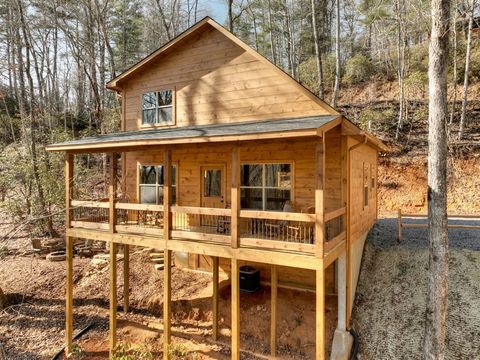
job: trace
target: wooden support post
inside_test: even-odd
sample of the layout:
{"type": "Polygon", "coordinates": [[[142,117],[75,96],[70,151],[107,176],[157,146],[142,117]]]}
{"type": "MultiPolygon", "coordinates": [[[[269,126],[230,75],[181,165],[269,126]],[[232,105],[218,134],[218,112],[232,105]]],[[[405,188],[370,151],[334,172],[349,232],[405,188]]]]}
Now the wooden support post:
{"type": "Polygon", "coordinates": [[[314,357],[318,360],[325,360],[325,298],[324,289],[325,283],[323,265],[321,269],[316,270],[316,357],[314,357]]]}
{"type": "Polygon", "coordinates": [[[168,360],[170,357],[171,329],[171,273],[172,251],[167,249],[167,243],[171,238],[172,217],[171,216],[171,183],[172,171],[171,150],[165,148],[164,153],[164,197],[163,201],[164,209],[164,219],[163,219],[165,247],[164,252],[164,285],[163,308],[163,327],[164,331],[163,346],[163,356],[164,360],[168,360]]]}
{"type": "Polygon", "coordinates": [[[109,191],[109,228],[111,233],[115,233],[116,231],[117,213],[115,205],[116,201],[117,189],[117,160],[116,153],[111,152],[110,155],[110,168],[109,191]]]}
{"type": "Polygon", "coordinates": [[[232,241],[231,245],[234,249],[239,247],[239,236],[240,238],[239,230],[240,226],[239,225],[240,217],[239,219],[240,207],[240,153],[239,149],[237,145],[235,145],[232,150],[232,173],[231,196],[231,241],[232,241]]]}
{"type": "Polygon", "coordinates": [[[278,273],[276,265],[272,265],[271,268],[271,313],[270,340],[270,344],[271,356],[274,357],[276,356],[276,348],[277,326],[277,304],[278,282],[278,273]]]}
{"type": "MultiPolygon", "coordinates": [[[[71,353],[73,340],[73,238],[66,235],[66,325],[65,341],[66,345],[65,351],[67,356],[71,353]]],[[[65,183],[66,197],[65,223],[66,229],[71,228],[71,203],[73,192],[73,182],[74,160],[73,154],[67,152],[65,160],[65,183]]]]}
{"type": "Polygon", "coordinates": [[[324,213],[324,195],[325,173],[324,169],[325,163],[325,133],[323,133],[320,143],[316,145],[316,155],[315,184],[316,182],[315,191],[315,213],[316,217],[315,228],[315,238],[316,256],[323,259],[324,251],[325,234],[324,213]]]}
{"type": "Polygon", "coordinates": [[[231,332],[232,336],[231,341],[231,360],[240,360],[240,280],[238,260],[236,258],[232,258],[231,263],[231,332]]]}
{"type": "Polygon", "coordinates": [[[401,209],[398,209],[397,226],[398,235],[397,236],[397,240],[399,243],[402,239],[402,219],[402,213],[401,209]]]}
{"type": "Polygon", "coordinates": [[[165,247],[167,242],[171,237],[171,228],[172,224],[171,209],[171,181],[172,173],[171,150],[165,148],[164,153],[164,185],[163,192],[164,200],[163,198],[164,214],[163,225],[164,229],[164,233],[165,247]]]}
{"type": "Polygon", "coordinates": [[[212,298],[213,302],[212,307],[212,335],[214,340],[218,340],[218,320],[219,298],[218,290],[219,284],[219,258],[215,256],[216,257],[212,257],[212,273],[213,291],[212,298]]]}
{"type": "Polygon", "coordinates": [[[163,329],[164,333],[163,344],[163,355],[164,360],[168,360],[170,357],[169,351],[171,339],[171,263],[172,251],[165,249],[164,254],[164,285],[163,308],[163,329]]]}
{"type": "Polygon", "coordinates": [[[129,273],[130,258],[129,245],[124,243],[123,248],[124,255],[123,259],[124,265],[124,273],[123,271],[124,279],[124,304],[123,309],[125,314],[129,311],[129,273]]]}
{"type": "Polygon", "coordinates": [[[116,345],[116,336],[117,314],[117,244],[111,241],[110,246],[110,262],[109,266],[110,282],[110,302],[109,325],[109,342],[110,358],[114,353],[116,345]]]}

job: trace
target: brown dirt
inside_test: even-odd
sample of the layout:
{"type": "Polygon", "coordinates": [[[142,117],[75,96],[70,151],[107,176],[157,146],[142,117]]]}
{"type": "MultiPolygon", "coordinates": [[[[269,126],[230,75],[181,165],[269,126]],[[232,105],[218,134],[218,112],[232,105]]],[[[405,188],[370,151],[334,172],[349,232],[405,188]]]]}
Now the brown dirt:
{"type": "MultiPolygon", "coordinates": [[[[29,254],[30,242],[26,236],[20,236],[13,241],[14,252],[4,249],[0,264],[0,283],[9,300],[9,307],[0,313],[0,343],[4,345],[8,358],[19,360],[26,359],[49,359],[62,346],[64,335],[64,296],[65,262],[52,262],[29,254]]],[[[175,358],[208,359],[230,359],[230,286],[227,278],[220,283],[220,338],[216,343],[211,338],[211,275],[173,267],[172,272],[173,327],[172,352],[175,358]]],[[[131,311],[128,315],[121,312],[123,288],[123,262],[118,263],[118,338],[120,343],[142,344],[156,359],[162,354],[162,304],[163,272],[154,270],[147,253],[139,250],[131,255],[130,299],[131,311]]],[[[78,340],[78,351],[86,359],[104,359],[108,357],[108,268],[98,269],[92,265],[90,259],[74,258],[74,327],[76,332],[92,322],[94,327],[78,340]]],[[[310,359],[314,357],[315,331],[315,294],[311,292],[278,289],[278,345],[279,357],[287,359],[310,359]]],[[[270,291],[269,287],[262,287],[256,294],[241,294],[241,326],[242,358],[250,359],[265,358],[269,351],[270,291]]],[[[327,296],[328,327],[331,336],[336,322],[336,296],[327,296]]]]}

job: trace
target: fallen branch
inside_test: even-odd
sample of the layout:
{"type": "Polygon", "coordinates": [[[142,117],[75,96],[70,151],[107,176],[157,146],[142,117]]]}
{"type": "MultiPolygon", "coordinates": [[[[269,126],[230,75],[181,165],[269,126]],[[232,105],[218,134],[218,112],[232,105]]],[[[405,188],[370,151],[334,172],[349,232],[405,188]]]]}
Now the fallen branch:
{"type": "MultiPolygon", "coordinates": [[[[73,340],[76,340],[91,328],[93,327],[93,323],[91,323],[79,331],[73,338],[73,340]]],[[[64,351],[66,347],[66,344],[64,344],[54,355],[51,359],[52,360],[56,360],[64,351]]]]}

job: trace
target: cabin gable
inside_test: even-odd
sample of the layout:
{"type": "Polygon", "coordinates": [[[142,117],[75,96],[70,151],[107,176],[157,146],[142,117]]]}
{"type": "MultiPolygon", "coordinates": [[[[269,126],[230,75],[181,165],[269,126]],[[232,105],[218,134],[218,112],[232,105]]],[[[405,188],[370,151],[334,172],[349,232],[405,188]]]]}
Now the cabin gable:
{"type": "Polygon", "coordinates": [[[124,124],[123,129],[127,131],[159,126],[142,124],[142,101],[144,93],[165,90],[173,90],[173,121],[169,124],[160,127],[214,124],[319,115],[336,114],[336,112],[287,75],[252,50],[231,39],[232,35],[207,23],[202,28],[197,30],[167,53],[158,55],[156,60],[144,66],[128,78],[118,83],[122,89],[125,101],[124,108],[124,124]]]}

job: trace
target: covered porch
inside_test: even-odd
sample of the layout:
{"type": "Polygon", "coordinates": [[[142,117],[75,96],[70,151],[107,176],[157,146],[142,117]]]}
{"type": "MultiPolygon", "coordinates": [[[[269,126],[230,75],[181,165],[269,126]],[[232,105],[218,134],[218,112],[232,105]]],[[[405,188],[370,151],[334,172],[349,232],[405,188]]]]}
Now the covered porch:
{"type": "MultiPolygon", "coordinates": [[[[316,305],[316,359],[325,358],[325,269],[337,260],[338,329],[346,330],[348,312],[348,217],[347,194],[348,190],[347,137],[363,138],[358,129],[342,119],[326,116],[275,122],[276,129],[268,122],[238,125],[214,125],[185,130],[180,128],[116,134],[51,146],[51,151],[65,151],[67,226],[67,309],[66,334],[67,352],[71,349],[73,330],[72,313],[73,307],[72,254],[73,238],[81,238],[104,241],[110,243],[110,350],[116,346],[116,260],[118,243],[124,245],[124,273],[125,279],[124,310],[128,311],[128,263],[129,245],[164,249],[165,264],[172,264],[172,250],[212,257],[213,284],[218,284],[219,258],[228,259],[231,269],[231,339],[232,359],[240,359],[239,263],[243,261],[262,263],[271,266],[271,354],[276,354],[276,317],[277,265],[315,271],[316,305]],[[74,154],[105,151],[109,157],[109,198],[101,201],[74,198],[74,154]],[[146,183],[141,188],[143,167],[156,167],[156,184],[146,183]],[[279,170],[273,174],[278,186],[266,186],[269,163],[279,170]],[[222,174],[214,189],[205,179],[214,177],[215,170],[222,174]],[[261,164],[263,174],[253,179],[245,172],[259,172],[261,164]],[[248,183],[262,177],[263,185],[248,183]],[[155,188],[155,196],[151,196],[151,188],[155,188]],[[274,196],[267,196],[271,189],[274,196]]],[[[164,266],[164,357],[168,358],[171,329],[171,268],[164,266]]],[[[218,287],[214,286],[212,335],[216,339],[218,328],[218,287]]]]}

